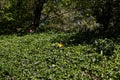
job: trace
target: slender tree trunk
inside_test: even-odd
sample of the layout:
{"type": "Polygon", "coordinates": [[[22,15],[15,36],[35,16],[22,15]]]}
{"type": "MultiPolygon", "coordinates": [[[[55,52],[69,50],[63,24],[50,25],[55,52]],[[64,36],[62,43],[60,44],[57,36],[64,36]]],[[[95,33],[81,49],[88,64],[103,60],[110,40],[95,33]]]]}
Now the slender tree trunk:
{"type": "Polygon", "coordinates": [[[103,22],[104,30],[107,30],[109,27],[110,20],[112,17],[111,12],[112,14],[112,1],[110,0],[107,2],[106,1],[105,8],[106,9],[105,12],[103,14],[103,22]]]}
{"type": "Polygon", "coordinates": [[[40,18],[41,16],[41,12],[43,8],[43,6],[46,1],[44,0],[34,0],[34,25],[35,29],[39,27],[40,18]]]}

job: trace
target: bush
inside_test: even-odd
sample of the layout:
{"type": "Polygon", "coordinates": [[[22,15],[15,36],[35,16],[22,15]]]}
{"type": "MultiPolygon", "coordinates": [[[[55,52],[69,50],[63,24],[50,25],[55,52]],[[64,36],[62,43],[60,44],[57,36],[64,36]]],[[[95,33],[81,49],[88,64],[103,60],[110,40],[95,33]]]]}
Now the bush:
{"type": "Polygon", "coordinates": [[[114,52],[113,51],[115,50],[115,46],[112,40],[106,38],[104,39],[99,39],[95,40],[94,44],[93,44],[95,48],[95,49],[98,53],[103,54],[109,56],[111,56],[114,52]]]}

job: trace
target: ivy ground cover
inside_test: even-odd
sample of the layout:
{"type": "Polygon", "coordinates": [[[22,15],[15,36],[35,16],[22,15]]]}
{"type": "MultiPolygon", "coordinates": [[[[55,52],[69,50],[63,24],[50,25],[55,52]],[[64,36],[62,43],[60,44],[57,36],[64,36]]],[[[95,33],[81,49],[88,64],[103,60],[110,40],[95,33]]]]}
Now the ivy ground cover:
{"type": "Polygon", "coordinates": [[[120,46],[119,44],[115,44],[115,48],[114,53],[112,56],[106,56],[98,53],[91,44],[86,44],[70,45],[66,43],[62,43],[62,42],[61,38],[65,36],[70,36],[70,34],[60,33],[56,33],[48,32],[50,33],[31,34],[23,36],[9,35],[0,36],[0,80],[119,80],[120,78],[120,46]]]}

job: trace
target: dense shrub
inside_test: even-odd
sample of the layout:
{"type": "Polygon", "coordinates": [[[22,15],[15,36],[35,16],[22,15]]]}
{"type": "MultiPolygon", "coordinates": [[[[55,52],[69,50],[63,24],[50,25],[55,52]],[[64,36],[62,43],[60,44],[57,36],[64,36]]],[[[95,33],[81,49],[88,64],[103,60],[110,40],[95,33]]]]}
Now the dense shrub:
{"type": "Polygon", "coordinates": [[[94,44],[93,44],[95,48],[95,50],[99,53],[110,56],[111,55],[114,53],[115,47],[115,46],[112,40],[105,38],[106,39],[101,39],[95,40],[94,44]]]}

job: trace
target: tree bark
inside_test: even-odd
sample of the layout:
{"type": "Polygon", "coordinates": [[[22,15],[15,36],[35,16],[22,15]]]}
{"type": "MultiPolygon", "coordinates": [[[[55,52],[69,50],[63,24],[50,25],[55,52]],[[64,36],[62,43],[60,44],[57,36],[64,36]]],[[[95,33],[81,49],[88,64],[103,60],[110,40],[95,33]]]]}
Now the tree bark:
{"type": "Polygon", "coordinates": [[[34,0],[34,25],[35,29],[39,27],[39,25],[41,14],[42,9],[43,11],[43,6],[46,1],[47,0],[34,0]]]}
{"type": "Polygon", "coordinates": [[[112,17],[112,1],[110,0],[108,0],[105,5],[105,9],[106,9],[104,13],[103,14],[103,22],[104,30],[107,30],[109,27],[110,20],[112,17]]]}

